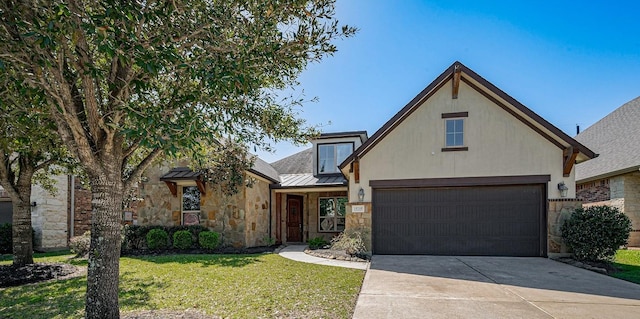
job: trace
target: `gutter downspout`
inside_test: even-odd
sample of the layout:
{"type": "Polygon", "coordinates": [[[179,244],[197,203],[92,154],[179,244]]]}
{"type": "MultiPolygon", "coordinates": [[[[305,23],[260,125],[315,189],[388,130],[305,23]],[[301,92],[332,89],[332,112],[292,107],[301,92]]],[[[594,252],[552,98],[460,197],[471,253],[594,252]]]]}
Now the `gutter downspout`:
{"type": "Polygon", "coordinates": [[[71,198],[70,203],[70,208],[71,212],[70,213],[71,217],[70,228],[70,236],[73,237],[75,236],[74,232],[75,224],[74,226],[75,216],[75,176],[71,174],[71,190],[70,194],[71,198]]]}

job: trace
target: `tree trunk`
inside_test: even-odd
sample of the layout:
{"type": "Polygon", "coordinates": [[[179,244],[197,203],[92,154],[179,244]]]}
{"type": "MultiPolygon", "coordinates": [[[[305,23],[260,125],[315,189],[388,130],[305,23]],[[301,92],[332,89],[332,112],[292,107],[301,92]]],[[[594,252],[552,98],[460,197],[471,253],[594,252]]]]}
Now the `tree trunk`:
{"type": "MultiPolygon", "coordinates": [[[[13,265],[18,266],[23,266],[29,264],[33,264],[33,245],[32,234],[31,211],[30,201],[14,200],[12,202],[13,207],[12,228],[12,237],[13,243],[12,247],[13,251],[13,265]]],[[[21,195],[28,199],[30,198],[31,189],[30,185],[25,190],[21,190],[21,195]]]]}
{"type": "Polygon", "coordinates": [[[91,176],[92,205],[91,232],[91,240],[88,261],[88,269],[86,303],[86,317],[91,319],[98,318],[119,318],[118,290],[119,276],[119,261],[121,246],[121,228],[120,224],[123,198],[123,183],[119,174],[119,170],[115,169],[100,176],[91,176]]]}

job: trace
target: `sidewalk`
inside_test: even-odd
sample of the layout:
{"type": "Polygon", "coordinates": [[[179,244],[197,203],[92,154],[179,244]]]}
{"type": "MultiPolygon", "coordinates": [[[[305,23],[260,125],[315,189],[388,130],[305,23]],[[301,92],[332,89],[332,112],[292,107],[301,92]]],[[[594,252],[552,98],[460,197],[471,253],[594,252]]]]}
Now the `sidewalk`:
{"type": "Polygon", "coordinates": [[[323,265],[357,269],[366,270],[370,264],[367,262],[359,262],[330,259],[321,258],[313,256],[307,255],[304,251],[307,246],[305,245],[290,245],[285,247],[280,250],[279,255],[285,258],[297,261],[303,262],[323,265]]]}

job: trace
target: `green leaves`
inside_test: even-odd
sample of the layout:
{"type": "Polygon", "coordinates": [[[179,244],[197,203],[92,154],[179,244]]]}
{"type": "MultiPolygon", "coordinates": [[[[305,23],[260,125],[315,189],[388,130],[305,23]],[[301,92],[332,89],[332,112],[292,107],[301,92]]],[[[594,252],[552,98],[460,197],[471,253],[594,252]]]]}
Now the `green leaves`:
{"type": "Polygon", "coordinates": [[[604,261],[610,260],[614,257],[617,250],[622,246],[626,244],[631,228],[631,222],[628,216],[618,210],[617,208],[609,206],[593,206],[586,209],[578,208],[562,226],[562,236],[568,246],[572,251],[575,258],[579,260],[604,261]]]}

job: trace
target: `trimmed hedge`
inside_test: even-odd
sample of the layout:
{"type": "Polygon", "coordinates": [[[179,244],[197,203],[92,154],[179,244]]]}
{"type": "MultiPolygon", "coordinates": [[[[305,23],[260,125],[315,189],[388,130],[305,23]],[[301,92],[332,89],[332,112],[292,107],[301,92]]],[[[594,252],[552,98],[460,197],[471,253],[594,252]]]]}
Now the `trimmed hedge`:
{"type": "Polygon", "coordinates": [[[219,243],[219,233],[210,231],[200,232],[198,239],[199,245],[203,248],[212,250],[218,247],[219,243]]]}
{"type": "Polygon", "coordinates": [[[628,237],[632,228],[630,218],[614,207],[606,206],[594,206],[586,209],[578,208],[562,226],[562,237],[573,253],[576,260],[599,261],[609,261],[613,259],[617,250],[622,246],[627,244],[628,237]]]}
{"type": "Polygon", "coordinates": [[[157,228],[149,231],[146,236],[147,246],[150,249],[163,249],[169,247],[169,238],[168,233],[163,229],[157,228]]]}
{"type": "Polygon", "coordinates": [[[189,231],[183,230],[179,231],[176,231],[173,236],[173,246],[174,248],[183,249],[190,249],[193,243],[192,235],[189,231]]]}
{"type": "MultiPolygon", "coordinates": [[[[147,242],[146,237],[149,232],[154,229],[161,229],[166,232],[170,241],[169,247],[173,247],[173,242],[174,234],[179,231],[187,231],[192,234],[192,241],[197,242],[196,240],[201,232],[209,230],[205,227],[200,225],[180,226],[158,226],[160,225],[152,226],[126,225],[123,229],[122,251],[141,250],[149,248],[147,242]]],[[[200,248],[199,246],[194,248],[200,248]]]]}

